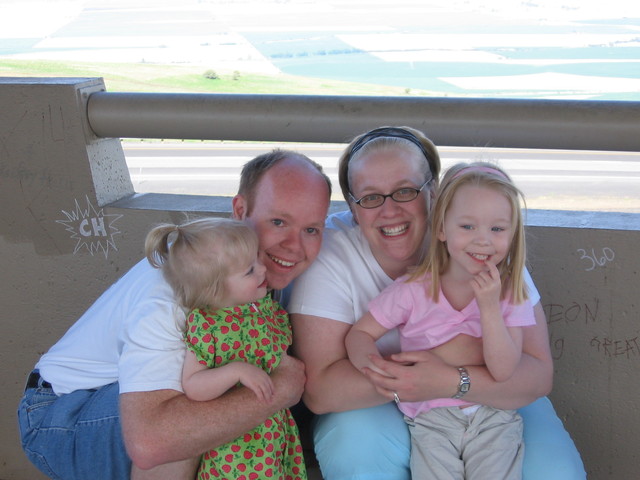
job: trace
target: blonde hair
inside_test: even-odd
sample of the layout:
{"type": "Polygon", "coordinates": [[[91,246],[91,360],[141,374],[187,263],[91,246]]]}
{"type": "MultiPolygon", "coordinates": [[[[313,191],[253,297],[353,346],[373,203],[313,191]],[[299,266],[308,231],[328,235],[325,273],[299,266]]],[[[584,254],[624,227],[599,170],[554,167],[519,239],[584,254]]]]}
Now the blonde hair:
{"type": "Polygon", "coordinates": [[[243,222],[227,218],[204,218],[186,222],[180,225],[162,224],[155,227],[148,233],[145,243],[145,254],[150,264],[155,268],[160,268],[165,278],[172,288],[179,304],[188,309],[207,307],[219,309],[226,294],[226,278],[232,273],[255,258],[258,247],[258,238],[254,231],[243,222]]]}
{"type": "Polygon", "coordinates": [[[445,243],[438,239],[438,233],[443,230],[446,214],[458,189],[465,185],[470,185],[492,189],[502,194],[510,202],[512,212],[513,235],[507,257],[497,266],[501,278],[503,299],[510,295],[510,301],[515,304],[523,302],[528,296],[523,274],[526,260],[526,250],[523,215],[521,209],[525,207],[523,194],[504,171],[495,165],[487,162],[475,162],[471,163],[459,163],[449,168],[440,182],[431,216],[431,235],[428,256],[411,274],[409,281],[415,280],[427,273],[431,273],[431,297],[437,302],[441,276],[448,269],[450,258],[445,243]],[[519,205],[522,199],[523,205],[519,205]]]}

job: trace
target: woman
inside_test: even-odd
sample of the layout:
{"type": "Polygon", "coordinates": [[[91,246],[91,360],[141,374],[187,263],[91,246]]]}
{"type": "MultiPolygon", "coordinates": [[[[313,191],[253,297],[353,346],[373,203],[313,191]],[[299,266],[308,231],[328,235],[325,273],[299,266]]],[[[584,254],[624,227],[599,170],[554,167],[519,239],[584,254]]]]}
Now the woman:
{"type": "MultiPolygon", "coordinates": [[[[351,210],[329,216],[322,249],[315,263],[296,281],[288,307],[293,325],[296,355],[306,363],[307,380],[304,402],[317,416],[314,432],[315,451],[325,479],[409,479],[409,433],[401,415],[391,400],[418,401],[465,395],[467,401],[506,409],[519,408],[525,424],[525,457],[523,470],[525,480],[576,479],[586,477],[578,452],[547,398],[541,398],[551,390],[553,368],[548,343],[546,323],[537,292],[529,279],[531,300],[536,312],[536,327],[530,327],[524,336],[522,358],[512,379],[499,384],[493,381],[485,367],[467,367],[468,375],[461,375],[456,366],[446,365],[430,351],[399,353],[397,332],[392,330],[377,342],[382,355],[394,355],[375,364],[389,376],[369,371],[364,375],[357,371],[348,359],[343,340],[352,324],[366,312],[369,301],[413,265],[417,264],[424,253],[431,199],[438,181],[440,162],[437,149],[423,134],[409,127],[383,127],[359,136],[347,147],[340,160],[339,175],[341,189],[351,210]]],[[[464,348],[464,342],[477,341],[465,336],[438,348],[464,348]]]]}

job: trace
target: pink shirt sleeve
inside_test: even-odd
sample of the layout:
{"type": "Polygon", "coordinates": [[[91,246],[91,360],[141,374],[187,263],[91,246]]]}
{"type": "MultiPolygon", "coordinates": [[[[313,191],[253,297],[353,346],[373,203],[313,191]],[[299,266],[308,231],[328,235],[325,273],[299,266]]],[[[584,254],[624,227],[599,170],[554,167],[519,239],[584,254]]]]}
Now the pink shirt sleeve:
{"type": "MultiPolygon", "coordinates": [[[[399,326],[405,324],[410,317],[413,310],[419,307],[422,302],[415,293],[415,287],[423,284],[420,282],[406,282],[407,277],[403,276],[396,280],[382,291],[379,295],[369,302],[368,307],[370,312],[379,324],[387,329],[391,329],[399,326]]],[[[424,293],[420,296],[424,297],[424,293]]]]}
{"type": "Polygon", "coordinates": [[[505,301],[502,302],[502,310],[505,323],[508,327],[522,327],[536,325],[535,317],[533,307],[529,299],[519,304],[515,305],[505,301]]]}

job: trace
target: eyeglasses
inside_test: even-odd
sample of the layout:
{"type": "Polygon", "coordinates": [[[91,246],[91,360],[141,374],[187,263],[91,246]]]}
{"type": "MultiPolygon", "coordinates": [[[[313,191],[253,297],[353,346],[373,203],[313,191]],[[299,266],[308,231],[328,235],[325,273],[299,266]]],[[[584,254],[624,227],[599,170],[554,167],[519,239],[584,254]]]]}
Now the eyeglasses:
{"type": "Polygon", "coordinates": [[[367,209],[372,209],[383,205],[388,197],[396,202],[403,203],[409,202],[415,199],[418,195],[432,180],[432,178],[423,183],[419,189],[408,187],[404,187],[395,191],[390,194],[382,195],[384,194],[368,194],[363,196],[359,199],[356,199],[350,192],[349,195],[353,201],[361,207],[367,209]]]}

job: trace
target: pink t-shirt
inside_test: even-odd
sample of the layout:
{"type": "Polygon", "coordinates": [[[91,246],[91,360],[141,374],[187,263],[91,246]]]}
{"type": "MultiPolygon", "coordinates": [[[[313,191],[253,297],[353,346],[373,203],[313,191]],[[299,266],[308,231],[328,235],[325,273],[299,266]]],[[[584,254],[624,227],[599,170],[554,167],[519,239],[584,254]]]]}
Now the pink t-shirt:
{"type": "MultiPolygon", "coordinates": [[[[475,299],[460,311],[451,306],[441,290],[438,302],[434,302],[429,295],[430,277],[426,276],[415,281],[407,282],[408,276],[403,276],[386,288],[369,303],[369,310],[379,324],[388,329],[399,327],[401,351],[428,350],[445,343],[461,333],[478,338],[482,336],[479,308],[475,299]]],[[[535,325],[535,319],[532,304],[528,300],[516,305],[512,304],[508,301],[501,301],[500,305],[505,324],[509,327],[521,327],[535,325]]],[[[471,405],[467,402],[447,398],[423,402],[401,402],[399,408],[406,415],[413,418],[420,413],[436,407],[471,405]]]]}

